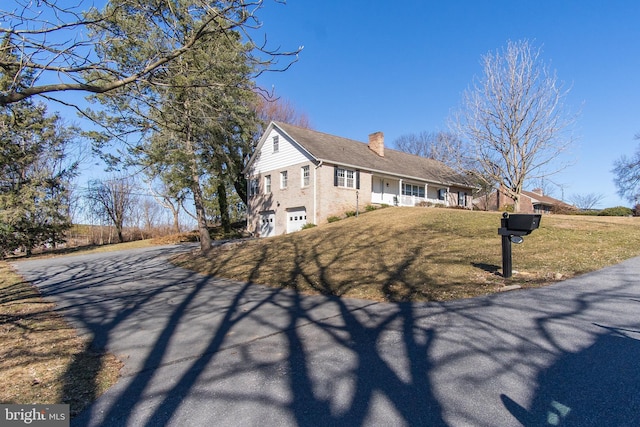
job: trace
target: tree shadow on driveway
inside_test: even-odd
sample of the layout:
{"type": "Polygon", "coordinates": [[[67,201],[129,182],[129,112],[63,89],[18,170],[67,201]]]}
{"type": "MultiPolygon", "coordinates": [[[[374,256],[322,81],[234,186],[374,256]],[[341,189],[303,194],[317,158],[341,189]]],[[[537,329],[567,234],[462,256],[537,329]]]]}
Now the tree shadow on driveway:
{"type": "MultiPolygon", "coordinates": [[[[168,264],[167,257],[173,251],[165,248],[22,265],[21,272],[47,295],[57,301],[60,312],[92,337],[92,351],[107,350],[123,358],[125,364],[120,381],[73,421],[72,425],[143,426],[255,425],[304,426],[417,425],[520,425],[520,413],[514,410],[517,401],[537,415],[546,404],[545,375],[556,376],[549,366],[563,366],[563,356],[573,353],[591,355],[590,347],[611,344],[596,323],[638,330],[638,320],[634,313],[640,294],[635,263],[624,268],[616,281],[603,281],[595,275],[592,283],[570,281],[542,289],[441,303],[381,303],[322,295],[310,296],[297,292],[207,277],[168,264]]],[[[420,251],[411,253],[396,271],[389,271],[388,292],[394,292],[389,284],[403,282],[403,269],[420,261],[420,251]]],[[[622,359],[637,353],[635,344],[612,345],[622,359]]],[[[587,366],[589,358],[579,358],[568,365],[587,366]]],[[[303,268],[293,270],[290,282],[295,283],[303,268]]]]}
{"type": "Polygon", "coordinates": [[[296,292],[209,278],[169,265],[161,250],[137,253],[65,260],[62,264],[50,263],[31,270],[27,275],[47,296],[55,299],[61,312],[92,337],[91,351],[107,350],[124,358],[123,379],[92,407],[72,421],[76,425],[226,425],[251,424],[270,416],[278,425],[361,425],[371,417],[412,425],[444,425],[437,400],[430,394],[428,350],[434,333],[416,325],[411,304],[404,304],[385,314],[366,311],[377,303],[362,300],[347,301],[328,296],[305,297],[296,292]],[[396,350],[406,366],[398,373],[395,360],[391,360],[379,348],[387,340],[405,336],[397,344],[396,350]],[[400,329],[389,337],[391,327],[400,329]]]}
{"type": "Polygon", "coordinates": [[[539,373],[537,382],[538,386],[530,410],[526,409],[505,395],[501,396],[505,406],[521,424],[528,427],[550,425],[561,426],[623,426],[640,425],[640,341],[630,336],[626,336],[623,331],[612,331],[602,335],[590,346],[577,352],[566,352],[549,368],[539,373]]]}

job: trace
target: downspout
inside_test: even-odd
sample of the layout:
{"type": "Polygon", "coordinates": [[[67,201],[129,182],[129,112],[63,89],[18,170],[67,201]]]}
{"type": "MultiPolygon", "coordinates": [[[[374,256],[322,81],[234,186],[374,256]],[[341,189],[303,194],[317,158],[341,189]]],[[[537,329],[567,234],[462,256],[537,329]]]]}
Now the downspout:
{"type": "Polygon", "coordinates": [[[317,171],[322,165],[324,160],[320,160],[318,164],[315,166],[314,171],[314,177],[313,204],[313,215],[314,225],[318,225],[317,218],[317,184],[318,186],[317,177],[317,171]]]}
{"type": "Polygon", "coordinates": [[[251,212],[251,208],[249,200],[250,200],[249,191],[249,185],[248,174],[244,172],[244,175],[246,183],[246,188],[247,202],[246,200],[247,211],[246,228],[249,233],[253,234],[250,230],[251,212]]]}

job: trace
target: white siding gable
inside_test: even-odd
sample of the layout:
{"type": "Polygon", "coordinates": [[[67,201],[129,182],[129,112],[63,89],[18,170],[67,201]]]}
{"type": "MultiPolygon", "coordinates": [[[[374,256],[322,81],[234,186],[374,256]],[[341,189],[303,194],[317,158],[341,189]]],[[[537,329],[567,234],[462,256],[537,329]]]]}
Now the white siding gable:
{"type": "Polygon", "coordinates": [[[259,146],[259,153],[255,158],[252,167],[252,174],[261,174],[270,171],[282,169],[294,165],[313,160],[313,158],[308,154],[296,143],[281,132],[274,126],[260,148],[259,146]],[[273,148],[273,137],[278,135],[279,147],[278,152],[274,153],[273,148]]]}

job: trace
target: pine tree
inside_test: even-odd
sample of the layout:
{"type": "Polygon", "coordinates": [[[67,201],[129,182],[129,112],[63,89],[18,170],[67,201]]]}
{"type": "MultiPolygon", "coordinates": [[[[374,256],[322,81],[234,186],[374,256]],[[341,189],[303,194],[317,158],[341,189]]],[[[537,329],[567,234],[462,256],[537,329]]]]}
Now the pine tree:
{"type": "MultiPolygon", "coordinates": [[[[30,254],[32,249],[43,244],[55,245],[64,241],[64,233],[70,226],[68,203],[69,193],[69,181],[74,175],[77,164],[68,164],[66,150],[73,138],[75,129],[63,125],[59,116],[47,114],[46,107],[28,100],[24,100],[0,109],[0,252],[3,257],[19,248],[30,254]]],[[[14,74],[3,69],[0,73],[0,90],[6,90],[8,86],[27,85],[31,82],[31,76],[24,74],[16,79],[14,74]]]]}
{"type": "Polygon", "coordinates": [[[21,101],[0,112],[0,251],[4,255],[21,248],[29,254],[33,248],[46,244],[55,245],[64,241],[64,232],[71,226],[68,209],[69,181],[74,175],[75,165],[65,165],[66,157],[65,149],[70,141],[73,130],[63,127],[57,115],[47,115],[45,106],[33,104],[29,101],[21,101]]]}
{"type": "MultiPolygon", "coordinates": [[[[250,152],[251,137],[257,125],[255,108],[256,96],[253,78],[256,58],[251,57],[250,46],[243,44],[239,34],[228,32],[210,37],[207,42],[187,52],[166,66],[152,84],[136,86],[135,90],[118,91],[99,98],[106,108],[101,115],[95,115],[111,130],[111,135],[143,135],[139,141],[127,140],[129,161],[153,176],[162,177],[163,182],[168,183],[175,193],[188,188],[194,202],[202,249],[209,249],[211,242],[208,229],[211,210],[207,208],[206,194],[216,195],[221,223],[227,231],[231,228],[227,192],[231,186],[244,192],[246,187],[241,175],[245,160],[250,152]]],[[[121,51],[113,47],[111,51],[115,54],[121,51]]],[[[184,26],[192,25],[186,20],[184,26]]],[[[150,38],[147,43],[155,43],[150,38]]]]}

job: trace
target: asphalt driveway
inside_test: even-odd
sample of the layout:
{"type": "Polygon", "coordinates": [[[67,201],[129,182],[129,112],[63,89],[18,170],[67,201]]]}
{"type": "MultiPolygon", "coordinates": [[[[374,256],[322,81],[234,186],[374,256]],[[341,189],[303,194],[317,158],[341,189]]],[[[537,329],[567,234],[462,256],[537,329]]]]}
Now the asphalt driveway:
{"type": "Polygon", "coordinates": [[[443,303],[394,304],[319,296],[304,296],[291,292],[207,277],[170,265],[167,256],[192,248],[187,245],[156,248],[18,262],[13,265],[47,297],[56,301],[58,309],[81,331],[89,335],[94,349],[105,349],[119,356],[125,364],[120,381],[71,423],[80,426],[296,426],[517,426],[521,425],[640,426],[640,258],[544,288],[443,303]]]}

